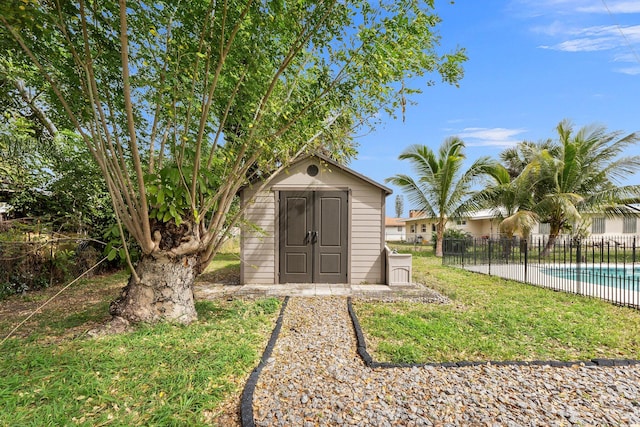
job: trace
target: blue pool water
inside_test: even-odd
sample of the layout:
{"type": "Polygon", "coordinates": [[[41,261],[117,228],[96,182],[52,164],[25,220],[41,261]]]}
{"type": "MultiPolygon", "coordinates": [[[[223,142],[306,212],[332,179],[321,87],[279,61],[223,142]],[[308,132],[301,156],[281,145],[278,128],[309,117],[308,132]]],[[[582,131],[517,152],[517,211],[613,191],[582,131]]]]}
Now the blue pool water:
{"type": "MultiPolygon", "coordinates": [[[[640,267],[612,267],[584,266],[579,268],[579,281],[595,284],[618,288],[622,288],[632,290],[640,290],[640,267]]],[[[548,275],[571,280],[577,280],[578,272],[575,266],[564,266],[562,267],[550,267],[542,269],[542,272],[548,275]]]]}

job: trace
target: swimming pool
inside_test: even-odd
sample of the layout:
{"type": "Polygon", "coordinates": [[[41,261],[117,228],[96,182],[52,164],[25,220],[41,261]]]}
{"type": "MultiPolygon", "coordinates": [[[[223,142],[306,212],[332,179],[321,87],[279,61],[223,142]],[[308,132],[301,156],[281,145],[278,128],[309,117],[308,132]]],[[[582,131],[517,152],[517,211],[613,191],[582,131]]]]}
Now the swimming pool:
{"type": "Polygon", "coordinates": [[[560,266],[556,267],[546,267],[542,269],[542,273],[555,277],[572,280],[579,280],[583,282],[606,286],[631,290],[640,290],[640,267],[606,266],[581,266],[579,269],[575,266],[560,266]]]}

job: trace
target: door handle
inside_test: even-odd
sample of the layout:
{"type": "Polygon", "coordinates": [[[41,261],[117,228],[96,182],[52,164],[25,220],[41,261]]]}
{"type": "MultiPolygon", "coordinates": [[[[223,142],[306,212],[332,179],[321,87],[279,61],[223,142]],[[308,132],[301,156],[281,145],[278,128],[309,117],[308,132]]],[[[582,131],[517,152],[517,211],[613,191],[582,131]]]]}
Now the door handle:
{"type": "Polygon", "coordinates": [[[313,231],[312,234],[312,239],[311,243],[314,244],[317,242],[318,233],[317,231],[313,231]]]}
{"type": "Polygon", "coordinates": [[[312,231],[307,231],[306,234],[304,241],[305,244],[311,243],[312,233],[312,231]]]}

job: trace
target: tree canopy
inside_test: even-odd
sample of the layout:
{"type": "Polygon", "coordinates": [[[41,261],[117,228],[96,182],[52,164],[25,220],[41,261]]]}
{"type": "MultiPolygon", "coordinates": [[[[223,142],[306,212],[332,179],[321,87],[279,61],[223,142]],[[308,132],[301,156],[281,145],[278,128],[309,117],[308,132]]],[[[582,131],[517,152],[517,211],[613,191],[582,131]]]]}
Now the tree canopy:
{"type": "MultiPolygon", "coordinates": [[[[100,2],[31,1],[7,0],[0,7],[0,42],[17,75],[15,79],[43,91],[41,99],[51,107],[43,110],[73,128],[87,145],[104,177],[120,224],[139,245],[144,255],[155,260],[194,257],[193,268],[201,273],[242,211],[229,215],[234,197],[242,185],[267,178],[303,153],[317,148],[344,160],[354,155],[353,131],[377,124],[381,112],[403,111],[411,96],[438,79],[455,85],[463,75],[461,65],[466,59],[463,48],[439,53],[438,18],[432,1],[356,2],[320,1],[188,1],[132,2],[108,0],[100,2]]],[[[132,268],[133,284],[141,281],[138,272],[132,268]]]]}
{"type": "Polygon", "coordinates": [[[207,1],[139,3],[113,2],[34,2],[8,1],[2,9],[3,39],[22,78],[38,75],[29,81],[43,87],[88,145],[104,173],[120,219],[147,254],[159,250],[161,244],[153,234],[151,221],[174,221],[178,226],[186,219],[198,225],[206,247],[218,237],[230,200],[240,185],[275,170],[302,150],[328,144],[337,157],[353,155],[350,131],[375,119],[380,108],[392,112],[417,90],[409,85],[430,71],[455,84],[462,75],[460,64],[465,58],[462,49],[443,55],[435,53],[437,16],[430,10],[433,4],[407,1],[380,4],[377,8],[369,2],[219,2],[207,1]]]}
{"type": "Polygon", "coordinates": [[[624,203],[637,203],[640,199],[640,185],[623,185],[622,181],[630,175],[640,170],[640,156],[624,156],[626,149],[640,140],[640,135],[633,133],[625,135],[621,131],[608,132],[605,126],[588,125],[575,130],[573,124],[567,120],[563,120],[556,127],[558,138],[551,147],[540,149],[521,173],[525,176],[529,176],[533,186],[534,204],[531,209],[538,214],[541,221],[550,224],[550,236],[546,249],[549,250],[560,233],[564,230],[570,229],[581,221],[583,213],[610,212],[625,214],[631,213],[625,208],[624,203]]]}

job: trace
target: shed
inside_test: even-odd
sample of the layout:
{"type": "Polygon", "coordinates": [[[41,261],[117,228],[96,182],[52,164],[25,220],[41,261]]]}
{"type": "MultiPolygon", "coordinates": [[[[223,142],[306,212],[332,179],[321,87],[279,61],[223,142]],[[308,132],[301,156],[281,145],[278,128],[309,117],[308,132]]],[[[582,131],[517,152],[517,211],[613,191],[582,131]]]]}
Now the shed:
{"type": "Polygon", "coordinates": [[[393,192],[388,188],[320,154],[311,154],[303,157],[279,173],[266,185],[258,182],[244,188],[240,192],[241,202],[245,209],[241,237],[241,283],[247,284],[330,283],[366,284],[383,284],[386,280],[385,257],[385,198],[393,192]]]}

